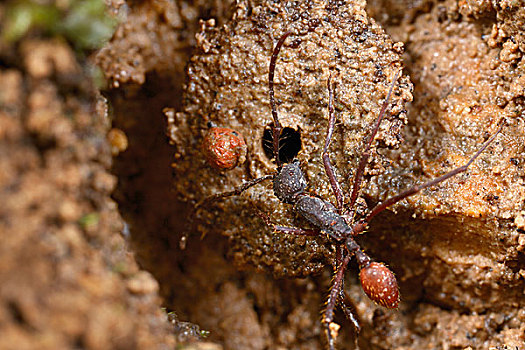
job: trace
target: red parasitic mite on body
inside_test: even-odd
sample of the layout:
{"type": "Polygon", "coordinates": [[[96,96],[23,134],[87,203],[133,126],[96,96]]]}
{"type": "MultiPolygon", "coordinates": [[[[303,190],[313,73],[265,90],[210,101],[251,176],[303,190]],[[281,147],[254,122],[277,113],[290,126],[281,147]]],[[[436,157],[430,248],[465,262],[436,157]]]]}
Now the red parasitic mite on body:
{"type": "Polygon", "coordinates": [[[243,137],[235,130],[228,128],[211,126],[204,137],[202,144],[202,150],[207,161],[210,166],[218,170],[230,170],[243,163],[245,160],[247,148],[243,137]]]}
{"type": "MultiPolygon", "coordinates": [[[[299,165],[299,161],[295,159],[285,165],[279,155],[280,145],[283,129],[279,119],[274,93],[274,76],[278,55],[285,41],[292,33],[288,31],[279,38],[271,56],[268,80],[270,105],[273,121],[271,125],[273,153],[277,169],[275,173],[253,179],[230,191],[216,194],[203,199],[194,208],[193,217],[202,208],[220,199],[241,194],[247,189],[267,180],[272,180],[274,194],[281,202],[292,205],[294,210],[312,225],[314,229],[305,229],[281,226],[271,221],[269,217],[261,213],[257,213],[274,231],[286,234],[313,236],[323,233],[332,240],[336,248],[336,258],[334,264],[334,275],[322,319],[329,350],[334,350],[337,337],[340,326],[333,321],[337,304],[359,333],[360,326],[355,315],[345,304],[344,275],[351,259],[355,257],[360,271],[359,275],[362,288],[366,295],[374,302],[386,308],[397,309],[400,300],[398,284],[394,273],[384,264],[372,261],[355,240],[356,236],[364,233],[372,219],[382,211],[404,199],[424,189],[435,185],[465,171],[489,145],[503,128],[502,118],[498,124],[497,131],[485,141],[467,163],[425,183],[409,188],[396,195],[385,200],[360,217],[356,213],[356,203],[359,197],[364,173],[370,157],[372,144],[389,105],[390,99],[401,71],[400,67],[382,67],[383,72],[391,70],[392,82],[378,115],[365,142],[365,147],[353,176],[351,194],[346,198],[340,187],[330,160],[329,149],[335,127],[336,119],[334,111],[334,92],[333,73],[327,81],[329,100],[328,104],[329,116],[327,132],[322,154],[322,161],[336,201],[335,205],[329,201],[308,194],[306,190],[308,186],[305,176],[299,165]]],[[[312,20],[307,31],[314,31],[321,21],[312,20]]],[[[181,240],[185,242],[186,236],[181,240]]]]}

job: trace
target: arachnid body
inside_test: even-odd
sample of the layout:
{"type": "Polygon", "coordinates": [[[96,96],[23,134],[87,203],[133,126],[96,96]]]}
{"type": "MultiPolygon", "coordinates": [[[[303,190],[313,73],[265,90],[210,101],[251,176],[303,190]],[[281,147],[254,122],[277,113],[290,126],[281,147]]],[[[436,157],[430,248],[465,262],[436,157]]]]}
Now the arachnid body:
{"type": "MultiPolygon", "coordinates": [[[[347,201],[341,189],[330,160],[330,146],[335,126],[333,73],[328,80],[329,102],[329,116],[328,127],[322,154],[323,166],[336,200],[335,206],[330,201],[305,193],[308,186],[304,173],[297,160],[284,164],[279,156],[281,135],[283,129],[279,119],[274,93],[274,77],[278,55],[284,43],[292,33],[288,31],[281,36],[274,49],[271,57],[268,80],[270,102],[273,121],[271,125],[273,153],[277,169],[276,173],[263,176],[247,182],[231,191],[216,194],[206,198],[196,205],[195,211],[206,206],[219,199],[241,194],[247,189],[267,180],[272,180],[274,195],[283,203],[293,205],[293,210],[309,222],[313,229],[279,226],[264,214],[258,213],[268,225],[281,234],[289,234],[313,236],[323,233],[329,237],[336,247],[335,271],[322,320],[329,349],[334,350],[339,326],[333,322],[335,309],[338,304],[358,332],[360,327],[356,318],[345,304],[345,296],[343,286],[346,269],[351,259],[355,257],[360,271],[359,275],[362,287],[366,295],[376,303],[387,308],[397,308],[399,303],[399,292],[396,279],[392,271],[382,263],[374,262],[361,248],[354,238],[365,231],[371,219],[390,206],[424,189],[437,184],[465,171],[490,144],[502,128],[502,123],[498,129],[463,166],[454,169],[430,181],[410,188],[380,203],[361,217],[356,217],[356,203],[359,197],[364,173],[370,158],[372,144],[387,110],[389,102],[401,70],[399,67],[383,67],[382,71],[389,72],[393,78],[387,95],[370,133],[367,138],[365,147],[353,176],[352,187],[347,201]]],[[[308,29],[315,29],[316,23],[308,29]]]]}

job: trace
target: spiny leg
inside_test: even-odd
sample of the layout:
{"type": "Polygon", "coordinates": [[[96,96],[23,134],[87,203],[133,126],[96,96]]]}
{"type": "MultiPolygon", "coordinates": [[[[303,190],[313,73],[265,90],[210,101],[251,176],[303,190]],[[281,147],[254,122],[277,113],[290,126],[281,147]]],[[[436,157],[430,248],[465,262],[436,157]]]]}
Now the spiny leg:
{"type": "MultiPolygon", "coordinates": [[[[330,182],[336,201],[336,207],[339,214],[342,214],[344,202],[344,195],[336,178],[333,166],[330,160],[329,149],[335,126],[334,99],[334,84],[332,84],[333,75],[331,73],[328,80],[329,101],[328,104],[329,116],[328,127],[322,156],[324,168],[330,182]]],[[[344,267],[341,271],[342,277],[339,288],[339,294],[337,303],[341,308],[345,316],[353,325],[358,335],[361,328],[357,319],[352,310],[346,306],[344,288],[344,267]]],[[[324,321],[326,329],[328,345],[335,347],[335,338],[331,326],[333,327],[332,319],[334,311],[330,311],[330,308],[334,309],[335,307],[331,301],[331,294],[327,303],[327,308],[325,312],[324,321]]],[[[342,267],[345,260],[350,257],[343,244],[339,244],[336,248],[336,265],[335,277],[338,273],[337,266],[342,267]]],[[[336,287],[335,282],[332,291],[336,287]]],[[[357,336],[355,340],[357,341],[357,336]]]]}
{"type": "Polygon", "coordinates": [[[281,36],[276,45],[273,51],[270,62],[269,71],[269,97],[272,115],[274,121],[272,125],[272,129],[274,157],[276,162],[277,167],[280,169],[282,164],[279,158],[279,148],[280,136],[282,131],[282,127],[279,120],[278,115],[274,94],[274,78],[276,62],[280,51],[284,43],[287,38],[292,32],[288,31],[281,36]]]}
{"type": "Polygon", "coordinates": [[[351,322],[355,329],[356,334],[359,334],[361,329],[359,322],[351,307],[347,306],[346,303],[347,296],[343,288],[342,286],[339,297],[338,302],[346,318],[351,322]]]}
{"type": "Polygon", "coordinates": [[[282,226],[278,225],[271,220],[268,215],[264,213],[258,208],[254,204],[254,209],[257,215],[269,226],[275,231],[279,231],[284,233],[305,236],[318,236],[321,231],[314,229],[305,229],[293,227],[282,226]]]}
{"type": "Polygon", "coordinates": [[[212,195],[205,198],[195,205],[195,209],[197,210],[210,204],[215,201],[219,199],[237,195],[241,194],[248,189],[266,180],[273,179],[274,175],[272,173],[271,175],[267,175],[248,181],[237,187],[232,190],[212,195]]]}
{"type": "Polygon", "coordinates": [[[390,206],[395,204],[404,199],[413,195],[426,188],[436,185],[460,173],[465,172],[468,168],[493,141],[501,131],[504,125],[504,119],[502,119],[498,122],[499,126],[497,130],[468,161],[467,163],[450,171],[439,177],[419,185],[414,186],[394,196],[387,199],[373,208],[370,212],[364,219],[357,223],[353,229],[353,235],[356,235],[362,232],[366,227],[372,218],[390,206]]]}
{"type": "MultiPolygon", "coordinates": [[[[360,326],[358,321],[351,308],[347,307],[344,299],[348,299],[344,290],[344,278],[341,285],[340,292],[338,302],[346,317],[353,325],[356,330],[357,335],[360,331],[360,326]]],[[[337,269],[342,263],[345,256],[350,253],[346,249],[344,244],[338,244],[336,248],[336,262],[334,274],[337,273],[337,269]]]]}
{"type": "MultiPolygon", "coordinates": [[[[346,318],[351,322],[355,329],[357,334],[359,334],[361,328],[358,320],[352,309],[347,306],[345,302],[346,296],[344,289],[344,278],[342,283],[339,298],[338,303],[342,310],[346,318]]],[[[336,259],[335,272],[337,272],[337,267],[341,265],[344,257],[350,253],[346,249],[344,244],[338,244],[336,247],[336,259]]],[[[355,340],[357,342],[357,336],[355,340]]]]}
{"type": "Polygon", "coordinates": [[[360,279],[362,287],[364,291],[370,299],[379,304],[388,308],[397,308],[399,301],[399,291],[396,279],[392,271],[383,264],[372,261],[359,247],[352,237],[363,232],[372,218],[388,207],[426,188],[430,187],[446,180],[466,170],[488,146],[502,129],[503,125],[503,118],[497,130],[468,161],[465,165],[454,169],[435,179],[408,189],[386,200],[375,207],[371,211],[365,218],[357,222],[352,228],[352,235],[347,237],[346,246],[349,253],[355,255],[360,269],[360,279]]]}
{"type": "Polygon", "coordinates": [[[334,100],[334,88],[332,82],[332,74],[330,74],[328,81],[329,101],[328,105],[329,113],[329,117],[327,133],[323,150],[322,157],[323,162],[325,170],[330,182],[334,195],[336,198],[336,207],[340,215],[342,210],[344,202],[344,196],[336,177],[330,160],[329,149],[334,130],[335,124],[335,117],[333,104],[334,100]]]}
{"type": "Polygon", "coordinates": [[[346,253],[345,248],[343,244],[338,244],[336,247],[336,267],[340,265],[346,253]]]}
{"type": "MultiPolygon", "coordinates": [[[[193,230],[193,226],[195,222],[195,218],[197,215],[198,210],[207,206],[218,200],[232,196],[239,195],[248,189],[266,180],[273,179],[274,175],[266,175],[250,181],[246,182],[230,191],[223,192],[206,197],[195,205],[189,216],[190,218],[189,222],[190,222],[189,228],[184,232],[179,242],[180,248],[185,249],[189,233],[193,230]]],[[[201,238],[201,240],[204,236],[204,233],[201,238]]]]}
{"type": "MultiPolygon", "coordinates": [[[[269,96],[270,103],[273,120],[272,133],[273,152],[277,167],[280,169],[282,165],[279,155],[280,146],[279,146],[282,129],[282,126],[279,120],[275,99],[274,86],[274,78],[277,59],[281,49],[285,41],[292,33],[291,31],[286,31],[279,39],[274,49],[273,50],[270,62],[268,78],[269,96]]],[[[309,32],[313,31],[321,22],[317,19],[314,18],[309,21],[307,31],[304,33],[299,34],[301,35],[305,35],[309,32]]]]}
{"type": "Polygon", "coordinates": [[[350,260],[351,254],[346,254],[337,268],[333,278],[333,283],[331,288],[329,294],[326,304],[325,310],[323,314],[322,322],[325,328],[325,333],[327,340],[328,345],[330,350],[335,350],[335,344],[339,327],[340,326],[333,322],[335,307],[342,288],[344,278],[344,274],[347,266],[350,260]]]}
{"type": "Polygon", "coordinates": [[[367,144],[356,169],[355,176],[354,174],[352,189],[348,206],[349,208],[353,208],[358,197],[361,184],[365,168],[367,166],[371,151],[371,146],[378,131],[381,123],[383,119],[390,100],[391,95],[396,82],[401,71],[401,69],[395,72],[395,74],[391,85],[389,89],[388,93],[377,118],[373,129],[367,141],[367,144]]]}

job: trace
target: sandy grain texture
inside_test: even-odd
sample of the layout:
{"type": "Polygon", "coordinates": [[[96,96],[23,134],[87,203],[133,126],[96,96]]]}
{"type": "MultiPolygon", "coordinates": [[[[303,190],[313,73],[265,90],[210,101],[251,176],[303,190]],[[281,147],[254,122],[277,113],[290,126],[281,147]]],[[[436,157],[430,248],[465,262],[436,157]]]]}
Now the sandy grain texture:
{"type": "Polygon", "coordinates": [[[148,273],[139,269],[121,232],[124,226],[115,203],[109,197],[118,179],[109,173],[112,159],[105,136],[109,126],[102,99],[96,93],[85,70],[85,61],[78,60],[73,51],[64,41],[41,38],[24,39],[19,45],[5,45],[0,55],[0,162],[0,295],[0,349],[167,349],[175,344],[165,313],[160,308],[157,281],[148,273]]]}

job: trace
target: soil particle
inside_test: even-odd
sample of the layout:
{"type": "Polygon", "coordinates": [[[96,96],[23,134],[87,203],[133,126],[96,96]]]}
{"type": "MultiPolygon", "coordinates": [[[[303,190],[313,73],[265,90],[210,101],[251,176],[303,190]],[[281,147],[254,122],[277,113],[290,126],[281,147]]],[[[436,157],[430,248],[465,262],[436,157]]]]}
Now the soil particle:
{"type": "Polygon", "coordinates": [[[127,149],[128,145],[128,140],[126,134],[121,130],[117,128],[114,128],[108,131],[107,137],[108,141],[111,146],[112,155],[115,156],[122,152],[123,152],[127,149]]]}
{"type": "Polygon", "coordinates": [[[21,46],[21,50],[24,58],[24,63],[26,71],[35,79],[42,78],[50,78],[53,74],[74,76],[80,72],[81,68],[74,55],[67,44],[59,41],[35,40],[25,40],[21,46]]]}

